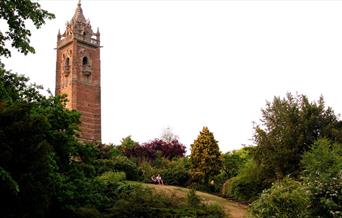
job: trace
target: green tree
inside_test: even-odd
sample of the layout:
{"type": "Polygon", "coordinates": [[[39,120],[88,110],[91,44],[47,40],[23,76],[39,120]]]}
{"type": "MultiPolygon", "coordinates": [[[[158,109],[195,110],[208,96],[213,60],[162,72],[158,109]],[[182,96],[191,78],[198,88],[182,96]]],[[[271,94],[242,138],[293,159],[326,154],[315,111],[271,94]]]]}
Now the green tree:
{"type": "Polygon", "coordinates": [[[121,143],[122,144],[118,145],[118,149],[124,153],[125,151],[129,149],[133,149],[135,146],[139,145],[139,143],[133,140],[131,136],[127,136],[127,137],[121,139],[121,143]]]}
{"type": "Polygon", "coordinates": [[[221,155],[218,144],[214,137],[213,133],[209,131],[208,127],[204,127],[197,138],[191,146],[190,167],[190,175],[193,181],[193,182],[204,185],[208,185],[209,180],[213,177],[219,173],[222,165],[221,155]]]}
{"type": "Polygon", "coordinates": [[[32,113],[33,106],[26,103],[9,105],[0,103],[0,170],[8,175],[8,179],[0,178],[0,187],[2,207],[1,213],[6,217],[24,217],[28,215],[31,217],[44,217],[47,211],[51,194],[55,190],[50,186],[53,181],[49,175],[52,171],[50,163],[50,154],[51,146],[46,142],[45,138],[48,131],[49,125],[47,121],[43,115],[32,113]],[[14,182],[15,188],[8,181],[14,182]]]}
{"type": "Polygon", "coordinates": [[[304,152],[307,151],[317,138],[322,137],[326,137],[334,141],[341,141],[341,125],[333,111],[330,107],[326,108],[322,96],[318,102],[310,102],[305,95],[293,96],[288,93],[286,98],[275,97],[272,103],[268,102],[265,109],[262,110],[262,114],[261,125],[256,126],[254,138],[257,145],[254,154],[254,158],[260,167],[271,176],[272,179],[281,178],[290,174],[294,176],[298,175],[300,171],[300,161],[304,152]]]}
{"type": "Polygon", "coordinates": [[[39,87],[27,85],[27,78],[12,73],[3,69],[0,64],[0,180],[0,201],[4,203],[2,212],[5,217],[46,217],[54,195],[58,193],[59,181],[59,176],[62,170],[70,169],[71,164],[70,157],[77,153],[77,142],[74,136],[79,119],[79,113],[65,109],[65,99],[63,96],[53,97],[52,96],[46,97],[39,93],[39,87]]]}
{"type": "Polygon", "coordinates": [[[225,175],[225,179],[227,179],[231,178],[235,176],[239,173],[240,168],[249,160],[252,158],[250,152],[251,154],[252,147],[245,147],[241,149],[228,152],[222,155],[223,159],[222,171],[223,171],[225,175]]]}
{"type": "Polygon", "coordinates": [[[1,28],[0,33],[0,57],[3,56],[8,57],[12,55],[10,49],[6,46],[6,42],[11,43],[11,47],[16,48],[20,52],[26,54],[35,52],[34,48],[30,44],[30,40],[31,32],[26,26],[28,20],[38,29],[44,24],[46,19],[50,19],[54,18],[54,15],[45,10],[41,9],[40,4],[36,2],[29,0],[0,0],[0,21],[4,20],[7,22],[7,26],[1,28]]]}

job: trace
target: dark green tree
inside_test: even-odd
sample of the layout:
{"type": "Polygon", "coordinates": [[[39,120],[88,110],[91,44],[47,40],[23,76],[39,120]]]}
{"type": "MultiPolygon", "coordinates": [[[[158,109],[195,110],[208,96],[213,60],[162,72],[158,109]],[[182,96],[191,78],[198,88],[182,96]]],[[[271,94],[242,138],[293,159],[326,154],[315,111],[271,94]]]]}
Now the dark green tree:
{"type": "Polygon", "coordinates": [[[47,121],[43,115],[32,113],[32,105],[26,104],[15,104],[9,105],[2,103],[0,107],[0,169],[8,174],[10,180],[6,179],[0,178],[0,187],[2,207],[1,212],[6,217],[45,217],[53,189],[50,184],[54,183],[49,175],[51,172],[49,151],[51,151],[51,147],[45,139],[48,131],[49,125],[47,121]],[[7,181],[13,181],[15,185],[9,183],[7,181]]]}
{"type": "Polygon", "coordinates": [[[220,153],[218,144],[214,137],[213,133],[209,131],[208,127],[204,127],[197,138],[191,146],[190,165],[190,175],[193,182],[204,185],[208,185],[209,180],[219,173],[222,165],[221,153],[220,153]]]}
{"type": "Polygon", "coordinates": [[[16,48],[20,52],[26,54],[35,52],[34,48],[30,45],[30,41],[31,31],[26,27],[28,20],[38,29],[45,23],[46,19],[50,19],[54,18],[54,15],[45,10],[41,9],[40,4],[34,1],[28,0],[0,0],[0,21],[5,19],[7,26],[1,28],[0,33],[0,57],[3,56],[7,57],[11,56],[11,50],[6,46],[6,42],[10,43],[11,47],[16,48]]]}
{"type": "Polygon", "coordinates": [[[265,109],[262,110],[262,114],[261,125],[256,126],[254,138],[257,145],[254,153],[254,157],[260,167],[272,177],[271,179],[282,178],[286,175],[290,174],[294,176],[298,175],[300,171],[300,161],[304,152],[308,150],[315,140],[321,137],[325,137],[335,141],[341,141],[341,125],[333,111],[329,106],[327,109],[322,96],[318,102],[310,102],[305,95],[292,96],[289,92],[285,98],[275,97],[272,103],[268,102],[265,109]]]}
{"type": "Polygon", "coordinates": [[[65,99],[63,96],[53,97],[45,97],[39,93],[39,87],[34,85],[30,86],[26,84],[28,79],[23,76],[19,76],[3,69],[0,64],[0,179],[0,190],[1,194],[0,199],[3,204],[2,214],[6,217],[46,217],[52,200],[54,196],[58,191],[58,176],[62,170],[70,169],[71,164],[70,157],[77,154],[77,142],[74,136],[79,119],[79,113],[65,109],[65,99]]]}

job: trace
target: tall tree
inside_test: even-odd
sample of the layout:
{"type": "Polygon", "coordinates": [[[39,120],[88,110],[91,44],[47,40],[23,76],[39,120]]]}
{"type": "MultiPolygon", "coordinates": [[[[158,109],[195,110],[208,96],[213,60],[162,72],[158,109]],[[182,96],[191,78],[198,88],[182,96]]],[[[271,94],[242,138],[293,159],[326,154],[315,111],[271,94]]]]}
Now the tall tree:
{"type": "Polygon", "coordinates": [[[328,138],[334,141],[341,141],[342,137],[341,130],[341,125],[333,111],[330,107],[326,108],[322,96],[318,102],[310,102],[305,95],[292,96],[289,92],[285,98],[275,97],[272,103],[268,102],[265,109],[262,110],[262,114],[261,125],[256,126],[254,138],[257,145],[255,150],[254,157],[258,164],[271,175],[273,175],[273,179],[282,178],[286,175],[296,175],[300,172],[299,163],[304,152],[307,151],[317,138],[324,137],[328,138]]]}
{"type": "Polygon", "coordinates": [[[55,178],[58,169],[64,169],[69,167],[70,163],[70,157],[75,151],[75,145],[76,141],[74,136],[79,117],[77,112],[65,109],[63,101],[63,97],[46,97],[40,94],[36,86],[27,86],[26,82],[27,78],[5,71],[0,65],[0,181],[0,200],[3,204],[2,214],[6,217],[46,217],[51,201],[52,197],[56,192],[55,186],[58,181],[55,178]]]}
{"type": "Polygon", "coordinates": [[[31,21],[38,30],[41,26],[45,23],[46,19],[50,19],[54,18],[54,15],[45,10],[41,9],[40,4],[36,2],[29,0],[0,0],[0,21],[4,19],[7,23],[7,26],[1,27],[0,34],[0,57],[3,56],[7,57],[11,56],[11,50],[6,46],[6,42],[10,42],[12,47],[16,49],[20,52],[26,54],[35,52],[34,48],[30,45],[30,41],[31,31],[26,27],[27,21],[31,21]]]}
{"type": "Polygon", "coordinates": [[[217,175],[220,171],[222,164],[221,155],[218,144],[214,137],[213,133],[209,131],[208,127],[204,127],[197,138],[191,146],[190,167],[190,175],[193,181],[197,183],[206,185],[213,176],[217,175]]]}

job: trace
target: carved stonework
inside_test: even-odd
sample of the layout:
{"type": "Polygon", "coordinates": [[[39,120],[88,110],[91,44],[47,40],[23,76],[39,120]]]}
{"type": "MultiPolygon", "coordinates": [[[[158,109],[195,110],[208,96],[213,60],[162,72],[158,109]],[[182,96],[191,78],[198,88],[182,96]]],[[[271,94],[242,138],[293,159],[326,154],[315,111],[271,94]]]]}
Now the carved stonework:
{"type": "Polygon", "coordinates": [[[61,35],[62,34],[58,33],[57,38],[58,43],[57,41],[59,47],[63,46],[69,43],[72,39],[72,38],[91,44],[91,45],[100,46],[100,33],[98,28],[96,33],[93,32],[93,31],[89,20],[86,20],[83,14],[83,11],[81,7],[81,3],[79,2],[78,4],[74,15],[70,21],[66,23],[66,28],[65,32],[61,35]]]}

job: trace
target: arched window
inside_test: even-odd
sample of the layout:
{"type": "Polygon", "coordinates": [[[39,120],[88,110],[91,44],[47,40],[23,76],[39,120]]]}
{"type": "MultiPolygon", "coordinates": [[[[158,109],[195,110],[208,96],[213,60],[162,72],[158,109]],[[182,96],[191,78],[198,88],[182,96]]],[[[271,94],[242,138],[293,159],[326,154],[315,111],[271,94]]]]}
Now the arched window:
{"type": "Polygon", "coordinates": [[[69,66],[70,65],[70,61],[69,57],[67,57],[65,63],[66,66],[69,66]]]}
{"type": "Polygon", "coordinates": [[[88,65],[89,63],[88,59],[85,55],[85,57],[83,57],[82,62],[83,65],[88,65]]]}

